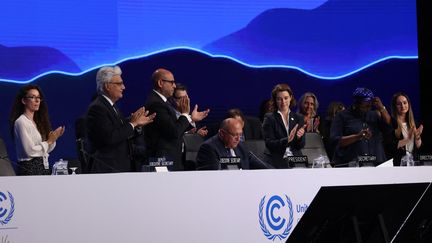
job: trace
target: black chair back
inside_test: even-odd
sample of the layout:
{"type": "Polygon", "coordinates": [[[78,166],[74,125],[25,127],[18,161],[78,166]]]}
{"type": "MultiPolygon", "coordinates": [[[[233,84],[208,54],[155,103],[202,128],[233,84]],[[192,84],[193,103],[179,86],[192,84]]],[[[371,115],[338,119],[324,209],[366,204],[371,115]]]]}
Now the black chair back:
{"type": "Polygon", "coordinates": [[[4,142],[2,138],[0,138],[0,176],[15,176],[16,174],[11,163],[12,163],[9,158],[8,156],[7,149],[4,142]]]}
{"type": "Polygon", "coordinates": [[[310,132],[306,132],[308,133],[305,133],[305,144],[304,148],[301,149],[302,154],[307,156],[308,158],[308,162],[311,166],[313,164],[313,160],[317,158],[321,155],[323,156],[327,156],[326,150],[321,136],[319,133],[310,132]]]}
{"type": "Polygon", "coordinates": [[[192,134],[186,133],[183,138],[184,146],[184,155],[185,169],[190,170],[195,170],[196,160],[197,155],[200,147],[203,142],[204,142],[204,138],[202,137],[198,134],[194,133],[192,134]]]}
{"type": "Polygon", "coordinates": [[[270,169],[274,168],[269,162],[271,159],[266,148],[265,141],[261,139],[246,139],[243,143],[246,148],[249,152],[250,168],[253,169],[270,169]]]}

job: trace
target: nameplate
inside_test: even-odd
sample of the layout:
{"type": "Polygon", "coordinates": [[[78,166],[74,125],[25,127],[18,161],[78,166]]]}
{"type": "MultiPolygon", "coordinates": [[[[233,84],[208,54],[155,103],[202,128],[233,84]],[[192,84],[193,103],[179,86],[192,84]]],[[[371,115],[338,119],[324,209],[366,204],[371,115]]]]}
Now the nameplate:
{"type": "Polygon", "coordinates": [[[418,155],[418,158],[419,164],[424,165],[430,165],[428,166],[432,165],[432,155],[430,154],[425,154],[421,155],[418,155]]]}
{"type": "Polygon", "coordinates": [[[164,157],[160,157],[162,158],[149,158],[149,166],[153,167],[168,166],[173,166],[174,162],[172,160],[168,160],[164,157]]]}
{"type": "Polygon", "coordinates": [[[174,164],[173,161],[159,161],[161,162],[157,161],[159,162],[149,162],[149,166],[153,167],[168,166],[172,166],[174,164]]]}
{"type": "Polygon", "coordinates": [[[241,158],[239,157],[221,157],[219,161],[221,165],[222,164],[240,164],[241,162],[241,158]]]}
{"type": "Polygon", "coordinates": [[[375,166],[377,161],[377,160],[376,156],[372,155],[361,155],[363,156],[358,156],[357,159],[358,164],[360,167],[367,166],[375,166]]]}
{"type": "Polygon", "coordinates": [[[220,157],[219,161],[222,170],[239,170],[241,167],[241,158],[239,157],[220,157]]]}
{"type": "Polygon", "coordinates": [[[155,158],[153,157],[148,159],[148,164],[143,165],[141,169],[142,172],[166,172],[172,169],[174,164],[174,162],[164,157],[159,157],[155,158]]]}
{"type": "Polygon", "coordinates": [[[307,163],[308,161],[308,157],[306,156],[289,156],[284,159],[288,162],[299,163],[307,163]]]}
{"type": "Polygon", "coordinates": [[[308,157],[304,155],[300,155],[302,156],[289,156],[285,158],[285,161],[288,163],[289,167],[294,168],[296,167],[307,168],[308,164],[308,157]]]}
{"type": "Polygon", "coordinates": [[[423,161],[421,162],[428,161],[432,161],[432,155],[418,155],[418,161],[423,161]]]}

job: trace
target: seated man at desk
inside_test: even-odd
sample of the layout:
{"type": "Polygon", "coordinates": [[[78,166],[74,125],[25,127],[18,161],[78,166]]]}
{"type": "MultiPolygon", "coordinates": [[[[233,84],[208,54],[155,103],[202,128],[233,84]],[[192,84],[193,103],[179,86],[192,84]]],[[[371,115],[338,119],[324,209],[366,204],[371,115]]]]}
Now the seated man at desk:
{"type": "Polygon", "coordinates": [[[231,165],[235,164],[242,169],[249,169],[249,163],[248,152],[240,142],[240,138],[242,135],[243,124],[239,120],[232,118],[227,118],[222,122],[217,134],[210,138],[202,144],[198,152],[197,159],[197,170],[219,170],[227,168],[230,168],[231,165]]]}

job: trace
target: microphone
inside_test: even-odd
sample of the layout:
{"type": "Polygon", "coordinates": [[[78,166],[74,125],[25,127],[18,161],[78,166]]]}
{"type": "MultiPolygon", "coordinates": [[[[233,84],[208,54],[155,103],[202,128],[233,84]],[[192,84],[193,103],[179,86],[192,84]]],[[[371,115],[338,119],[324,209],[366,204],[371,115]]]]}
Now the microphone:
{"type": "Polygon", "coordinates": [[[339,164],[332,162],[330,162],[330,164],[333,168],[342,167],[346,167],[351,163],[353,162],[351,162],[339,164]]]}
{"type": "Polygon", "coordinates": [[[357,161],[352,161],[345,163],[337,164],[333,162],[330,163],[330,164],[333,168],[342,167],[351,167],[348,165],[355,163],[359,166],[355,166],[357,167],[361,167],[360,163],[357,161]]]}
{"type": "MultiPolygon", "coordinates": [[[[79,151],[79,152],[83,154],[83,158],[85,163],[85,167],[90,167],[90,163],[89,159],[92,159],[93,162],[97,162],[111,169],[115,172],[119,172],[119,170],[107,164],[103,161],[96,157],[91,153],[87,152],[84,147],[85,147],[85,143],[84,138],[79,138],[75,141],[79,142],[79,147],[78,145],[79,151]]],[[[85,171],[88,173],[90,173],[91,168],[82,168],[82,172],[85,171]]]]}
{"type": "Polygon", "coordinates": [[[276,169],[271,165],[262,160],[251,151],[249,151],[249,157],[251,164],[252,166],[252,164],[256,165],[257,169],[276,169]]]}
{"type": "MultiPolygon", "coordinates": [[[[90,157],[95,162],[97,162],[107,167],[113,171],[111,172],[122,172],[120,171],[116,168],[115,168],[103,161],[98,158],[92,154],[89,153],[82,148],[80,148],[80,152],[81,152],[86,156],[90,157]]],[[[91,169],[90,167],[89,169],[91,169]]]]}

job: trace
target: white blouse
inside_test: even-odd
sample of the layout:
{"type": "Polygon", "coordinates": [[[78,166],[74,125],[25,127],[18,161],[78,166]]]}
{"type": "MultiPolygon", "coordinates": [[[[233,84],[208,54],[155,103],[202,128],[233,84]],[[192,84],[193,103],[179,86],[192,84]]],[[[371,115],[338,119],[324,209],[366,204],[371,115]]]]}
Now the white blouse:
{"type": "MultiPolygon", "coordinates": [[[[409,142],[405,145],[406,149],[406,151],[408,151],[412,153],[414,149],[414,138],[415,137],[411,138],[409,142]]],[[[403,123],[402,124],[402,133],[404,138],[408,138],[409,137],[409,133],[407,123],[405,122],[403,123]]]]}
{"type": "Polygon", "coordinates": [[[23,114],[15,121],[14,126],[15,142],[18,161],[26,161],[30,160],[35,157],[43,157],[44,164],[45,168],[48,168],[48,153],[52,151],[55,147],[56,143],[49,145],[46,141],[42,141],[42,137],[33,121],[29,119],[23,114]]]}

